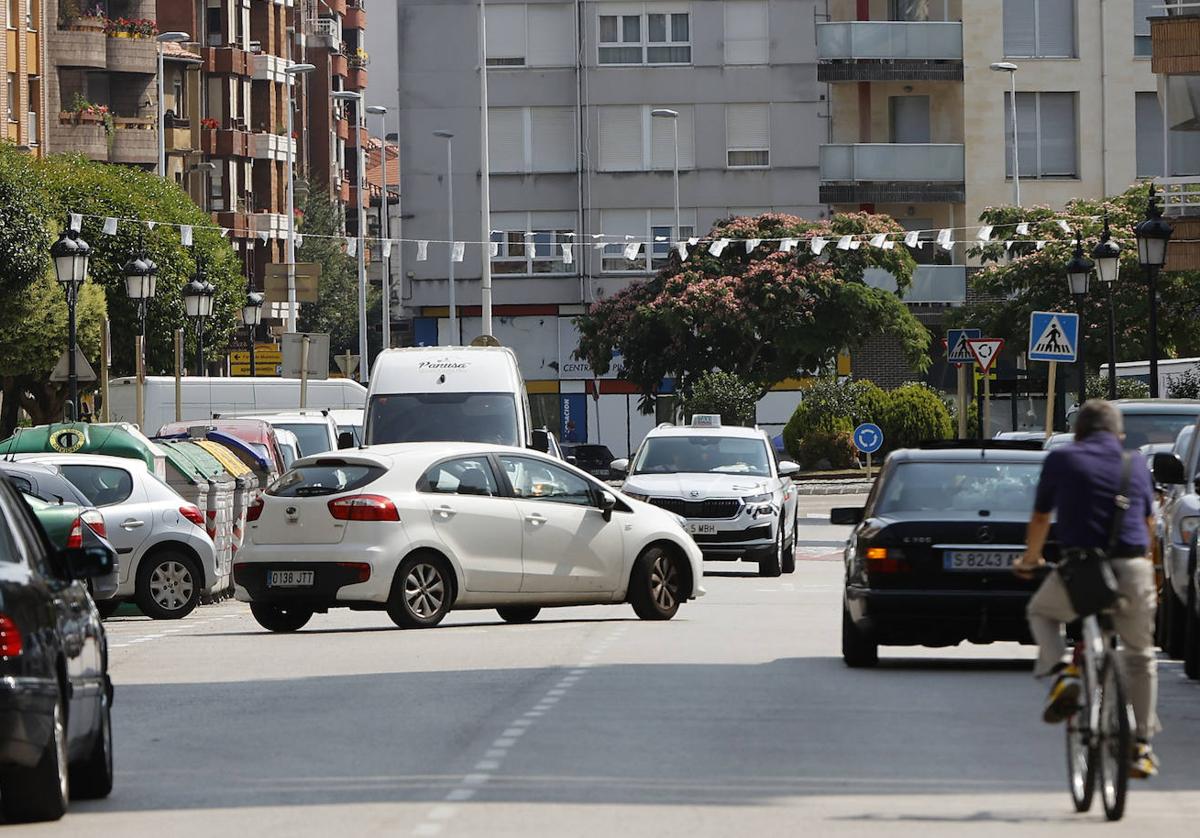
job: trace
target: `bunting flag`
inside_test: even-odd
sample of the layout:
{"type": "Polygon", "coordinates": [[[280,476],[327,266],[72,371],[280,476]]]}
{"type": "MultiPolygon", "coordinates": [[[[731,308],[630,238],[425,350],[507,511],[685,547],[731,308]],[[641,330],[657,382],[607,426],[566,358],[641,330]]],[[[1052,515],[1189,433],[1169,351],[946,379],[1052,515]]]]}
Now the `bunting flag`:
{"type": "Polygon", "coordinates": [[[497,258],[499,251],[499,243],[492,240],[489,244],[489,258],[497,258]]]}
{"type": "Polygon", "coordinates": [[[730,240],[726,238],[720,238],[712,243],[709,248],[709,254],[719,257],[728,245],[730,240]]]}
{"type": "Polygon", "coordinates": [[[298,248],[302,247],[304,239],[303,235],[297,232],[294,235],[295,247],[298,248]]]}
{"type": "Polygon", "coordinates": [[[625,259],[628,261],[635,261],[641,248],[641,242],[631,242],[625,245],[623,254],[625,259]]]}
{"type": "Polygon", "coordinates": [[[603,238],[603,234],[591,234],[591,238],[594,240],[598,240],[602,238],[603,238]]]}
{"type": "Polygon", "coordinates": [[[686,261],[689,253],[687,243],[684,241],[680,241],[675,243],[674,247],[681,261],[686,261]]]}
{"type": "Polygon", "coordinates": [[[843,235],[836,244],[836,249],[845,251],[851,249],[851,245],[852,237],[849,235],[843,235]]]}
{"type": "Polygon", "coordinates": [[[182,246],[191,246],[193,242],[193,228],[189,225],[181,225],[180,230],[180,241],[182,246]]]}
{"type": "Polygon", "coordinates": [[[219,234],[221,238],[225,238],[230,232],[229,228],[221,227],[219,230],[219,234]]]}
{"type": "Polygon", "coordinates": [[[870,246],[881,249],[887,237],[885,233],[877,233],[870,240],[870,246]]]}
{"type": "Polygon", "coordinates": [[[452,261],[458,263],[463,262],[465,251],[465,242],[454,242],[452,246],[451,253],[452,261]]]}
{"type": "Polygon", "coordinates": [[[78,233],[81,230],[82,214],[78,213],[69,213],[69,229],[78,233]]]}
{"type": "Polygon", "coordinates": [[[791,253],[797,246],[799,242],[796,238],[786,238],[781,240],[778,249],[780,252],[791,253]]]}
{"type": "Polygon", "coordinates": [[[154,228],[158,222],[152,220],[148,220],[144,223],[146,223],[147,227],[152,232],[154,228]]]}
{"type": "Polygon", "coordinates": [[[895,242],[890,239],[884,241],[881,247],[885,250],[890,250],[894,249],[895,242]]]}
{"type": "Polygon", "coordinates": [[[269,235],[268,231],[264,230],[260,230],[262,231],[258,231],[258,237],[265,243],[268,241],[269,235]]]}
{"type": "Polygon", "coordinates": [[[109,217],[104,220],[102,232],[107,235],[114,235],[117,233],[118,225],[118,220],[114,217],[109,217]]]}
{"type": "Polygon", "coordinates": [[[1042,240],[1036,241],[1036,250],[1040,251],[1045,247],[1046,242],[1042,240]]]}
{"type": "Polygon", "coordinates": [[[1057,223],[1064,233],[1070,235],[1072,232],[1070,225],[1066,221],[1062,219],[1058,219],[1057,223]]]}
{"type": "Polygon", "coordinates": [[[810,243],[811,252],[815,255],[820,255],[824,248],[827,246],[828,242],[825,238],[817,236],[813,238],[810,243]]]}
{"type": "Polygon", "coordinates": [[[562,255],[562,261],[565,265],[569,265],[573,264],[573,252],[572,245],[568,243],[561,243],[560,248],[562,255]]]}
{"type": "Polygon", "coordinates": [[[745,240],[745,249],[748,254],[755,250],[760,245],[762,240],[757,238],[753,238],[745,240]]]}
{"type": "Polygon", "coordinates": [[[944,248],[946,247],[947,243],[951,243],[952,231],[950,228],[944,228],[939,231],[936,239],[936,243],[944,248]]]}
{"type": "Polygon", "coordinates": [[[417,252],[416,261],[426,261],[427,259],[428,240],[417,240],[417,252]]]}
{"type": "Polygon", "coordinates": [[[856,239],[852,239],[849,246],[851,250],[856,250],[860,248],[862,243],[861,241],[856,239]]]}
{"type": "Polygon", "coordinates": [[[915,249],[920,246],[919,239],[919,231],[910,231],[906,233],[904,240],[905,245],[911,249],[915,249]]]}
{"type": "Polygon", "coordinates": [[[384,259],[389,258],[391,254],[392,244],[392,240],[388,239],[385,239],[382,244],[382,255],[384,259]]]}
{"type": "Polygon", "coordinates": [[[984,242],[989,241],[994,228],[993,225],[984,225],[979,230],[977,234],[977,239],[984,242]]]}
{"type": "Polygon", "coordinates": [[[657,242],[663,242],[668,240],[667,236],[663,236],[659,235],[660,236],[654,236],[654,241],[657,242]]]}
{"type": "Polygon", "coordinates": [[[346,255],[352,257],[357,255],[357,246],[358,245],[357,238],[351,237],[346,237],[345,241],[346,243],[346,255]]]}
{"type": "Polygon", "coordinates": [[[690,237],[687,241],[688,247],[694,247],[698,244],[699,240],[697,237],[690,237]]]}
{"type": "Polygon", "coordinates": [[[603,241],[597,242],[593,245],[594,250],[599,251],[603,251],[607,245],[603,241]]]}
{"type": "Polygon", "coordinates": [[[1028,235],[1029,231],[1029,224],[1026,222],[1019,222],[1016,227],[1016,234],[1019,236],[1023,236],[1028,235]]]}
{"type": "Polygon", "coordinates": [[[1014,243],[1010,240],[1006,240],[1004,244],[1005,244],[1005,250],[1008,251],[1010,250],[1013,244],[1014,243]]]}

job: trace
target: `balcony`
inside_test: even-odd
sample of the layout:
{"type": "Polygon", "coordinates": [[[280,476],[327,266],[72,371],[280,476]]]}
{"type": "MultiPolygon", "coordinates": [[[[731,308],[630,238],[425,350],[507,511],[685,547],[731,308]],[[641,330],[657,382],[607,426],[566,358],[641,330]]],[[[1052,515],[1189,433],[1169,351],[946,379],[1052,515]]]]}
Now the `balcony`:
{"type": "Polygon", "coordinates": [[[1163,211],[1175,230],[1167,251],[1167,261],[1163,269],[1169,271],[1200,270],[1200,175],[1168,178],[1156,178],[1154,183],[1162,189],[1163,211]]]}
{"type": "MultiPolygon", "coordinates": [[[[918,265],[915,269],[909,288],[902,298],[905,303],[915,304],[963,305],[966,298],[966,267],[962,265],[918,265]]],[[[869,268],[864,271],[863,282],[872,287],[894,292],[897,286],[893,275],[881,268],[869,268]]]]}
{"type": "Polygon", "coordinates": [[[242,211],[219,211],[212,214],[217,224],[229,230],[232,238],[239,239],[248,238],[251,234],[250,216],[242,211]]]}
{"type": "Polygon", "coordinates": [[[345,77],[348,73],[348,63],[345,55],[338,53],[330,53],[330,60],[331,74],[337,76],[345,77]]]}
{"type": "Polygon", "coordinates": [[[203,62],[202,71],[211,74],[246,76],[250,74],[249,59],[249,53],[236,47],[210,47],[201,49],[203,62]]]}
{"type": "Polygon", "coordinates": [[[252,233],[266,233],[268,237],[277,239],[286,238],[287,230],[287,216],[281,213],[257,212],[250,216],[252,233]]]}
{"type": "Polygon", "coordinates": [[[260,53],[252,55],[252,78],[256,81],[268,81],[281,84],[291,82],[291,77],[284,71],[289,62],[284,58],[270,54],[260,53]]]}
{"type": "Polygon", "coordinates": [[[341,26],[337,20],[332,18],[320,18],[311,21],[312,32],[318,45],[322,45],[329,49],[338,49],[342,40],[341,26]]]}
{"type": "Polygon", "coordinates": [[[965,177],[964,146],[960,144],[888,144],[824,144],[820,148],[820,202],[827,203],[948,202],[961,204],[965,199],[965,177]]]}
{"type": "Polygon", "coordinates": [[[202,128],[201,133],[201,148],[205,154],[221,157],[249,157],[249,136],[247,132],[234,129],[216,129],[202,128]]]}
{"type": "Polygon", "coordinates": [[[59,28],[49,40],[49,45],[55,64],[60,67],[77,67],[102,70],[108,67],[107,39],[102,24],[98,27],[75,24],[73,29],[59,28]]]}
{"type": "Polygon", "coordinates": [[[1200,14],[1181,14],[1168,17],[1152,18],[1150,22],[1152,51],[1151,68],[1153,73],[1171,75],[1200,74],[1200,14]]]}
{"type": "Polygon", "coordinates": [[[108,139],[104,125],[99,119],[93,120],[86,119],[74,113],[62,112],[59,116],[58,124],[51,126],[51,139],[56,151],[71,154],[78,154],[90,160],[101,161],[108,161],[108,139]]]}
{"type": "Polygon", "coordinates": [[[135,73],[153,75],[157,72],[157,51],[156,42],[149,38],[132,38],[108,37],[106,46],[107,60],[106,70],[112,72],[135,73]]]}
{"type": "Polygon", "coordinates": [[[279,134],[263,133],[257,133],[252,136],[250,149],[252,158],[282,161],[286,161],[290,153],[295,154],[296,140],[279,134]]]}
{"type": "Polygon", "coordinates": [[[113,117],[114,128],[111,139],[111,148],[109,154],[109,161],[115,163],[142,165],[154,165],[158,159],[158,145],[154,118],[137,118],[113,117]]]}
{"type": "Polygon", "coordinates": [[[358,30],[362,30],[366,28],[366,13],[362,0],[350,0],[342,21],[343,29],[358,30]]]}
{"type": "Polygon", "coordinates": [[[848,81],[946,80],[960,82],[963,78],[963,50],[962,23],[952,21],[918,22],[859,21],[817,23],[818,57],[818,80],[831,82],[848,81]]]}
{"type": "Polygon", "coordinates": [[[194,142],[191,128],[187,120],[176,119],[173,124],[165,130],[164,141],[166,151],[186,154],[195,150],[194,142]]]}
{"type": "Polygon", "coordinates": [[[365,66],[357,67],[351,66],[346,76],[346,87],[351,90],[358,91],[364,91],[367,87],[368,72],[365,66]]]}

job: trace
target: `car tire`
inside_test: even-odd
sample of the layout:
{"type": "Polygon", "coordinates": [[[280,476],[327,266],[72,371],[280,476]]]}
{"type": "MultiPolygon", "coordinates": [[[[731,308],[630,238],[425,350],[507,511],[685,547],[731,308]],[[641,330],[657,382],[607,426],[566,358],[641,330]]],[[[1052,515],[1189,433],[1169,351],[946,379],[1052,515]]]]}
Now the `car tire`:
{"type": "Polygon", "coordinates": [[[790,542],[785,542],[782,553],[780,563],[782,574],[791,574],[795,572],[795,552],[797,540],[797,534],[798,524],[794,523],[793,530],[793,535],[790,542]]]}
{"type": "Polygon", "coordinates": [[[681,599],[681,582],[683,578],[681,559],[673,553],[660,547],[650,547],[636,560],[631,574],[628,599],[638,617],[644,620],[669,620],[677,613],[681,599]]]}
{"type": "Polygon", "coordinates": [[[67,719],[61,689],[53,710],[52,734],[37,764],[31,768],[9,770],[0,779],[0,806],[9,823],[58,820],[65,814],[69,795],[69,773],[67,763],[67,719]]]}
{"type": "Polygon", "coordinates": [[[874,642],[855,626],[849,612],[848,607],[844,605],[842,621],[842,654],[844,662],[849,668],[863,668],[874,667],[878,662],[878,644],[874,642]]]}
{"type": "Polygon", "coordinates": [[[101,692],[99,713],[100,723],[88,756],[77,765],[71,768],[70,779],[71,797],[81,799],[100,799],[108,797],[113,788],[113,754],[111,708],[108,689],[101,692]]]}
{"type": "Polygon", "coordinates": [[[1200,680],[1200,614],[1197,609],[1200,608],[1200,594],[1197,590],[1194,578],[1194,569],[1189,569],[1189,587],[1188,600],[1185,615],[1184,629],[1183,668],[1187,677],[1193,680],[1200,680]]]}
{"type": "Polygon", "coordinates": [[[1161,648],[1166,657],[1173,660],[1181,660],[1184,655],[1186,609],[1175,594],[1173,587],[1169,579],[1164,579],[1163,587],[1162,600],[1160,607],[1162,614],[1161,648]]]}
{"type": "Polygon", "coordinates": [[[296,607],[269,603],[251,603],[250,608],[253,616],[260,626],[272,632],[279,633],[289,633],[298,631],[309,622],[314,613],[311,608],[296,607]]]}
{"type": "Polygon", "coordinates": [[[502,620],[508,623],[517,624],[529,623],[535,620],[541,609],[535,606],[508,606],[497,608],[497,611],[502,620]]]}
{"type": "Polygon", "coordinates": [[[400,628],[426,628],[436,626],[450,610],[453,591],[453,576],[449,563],[439,556],[427,553],[419,553],[405,559],[397,570],[387,604],[387,613],[394,623],[400,628]]]}
{"type": "Polygon", "coordinates": [[[768,555],[762,556],[759,561],[759,577],[778,577],[782,574],[784,557],[782,526],[775,545],[768,555]]]}
{"type": "Polygon", "coordinates": [[[139,564],[135,592],[137,604],[144,614],[155,619],[181,619],[191,613],[198,604],[201,592],[201,575],[194,559],[176,550],[163,550],[144,557],[139,564]]]}
{"type": "Polygon", "coordinates": [[[102,619],[110,619],[116,612],[122,604],[120,600],[114,599],[100,600],[95,603],[99,614],[102,619]]]}

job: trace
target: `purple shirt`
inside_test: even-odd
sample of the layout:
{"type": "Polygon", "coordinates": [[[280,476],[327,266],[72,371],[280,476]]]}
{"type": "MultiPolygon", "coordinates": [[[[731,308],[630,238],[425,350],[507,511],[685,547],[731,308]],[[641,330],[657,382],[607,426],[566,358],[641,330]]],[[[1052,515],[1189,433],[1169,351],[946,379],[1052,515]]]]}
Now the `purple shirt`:
{"type": "MultiPolygon", "coordinates": [[[[1045,459],[1036,493],[1035,510],[1042,513],[1057,511],[1055,530],[1057,540],[1065,546],[1107,548],[1114,506],[1113,499],[1119,489],[1123,448],[1117,436],[1107,432],[1096,432],[1085,439],[1050,452],[1045,459]]],[[[1118,556],[1143,555],[1148,549],[1146,518],[1152,514],[1153,483],[1143,456],[1135,451],[1130,453],[1132,458],[1127,496],[1130,500],[1118,534],[1118,556]]]]}

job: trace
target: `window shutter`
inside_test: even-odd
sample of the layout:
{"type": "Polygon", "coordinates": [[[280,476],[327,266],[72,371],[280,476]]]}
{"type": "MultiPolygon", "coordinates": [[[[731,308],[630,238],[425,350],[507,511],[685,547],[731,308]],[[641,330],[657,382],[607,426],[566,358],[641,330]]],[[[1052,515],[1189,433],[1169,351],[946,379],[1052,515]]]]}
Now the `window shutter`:
{"type": "Polygon", "coordinates": [[[1036,30],[1036,0],[1003,0],[1003,25],[1004,53],[1005,57],[1028,57],[1036,54],[1035,34],[1036,30]]]}
{"type": "Polygon", "coordinates": [[[576,125],[574,110],[570,108],[531,107],[532,170],[538,172],[574,172],[576,167],[575,148],[576,125]]]}
{"type": "Polygon", "coordinates": [[[1040,176],[1077,176],[1077,151],[1075,93],[1042,93],[1039,98],[1040,124],[1040,176]]]}
{"type": "Polygon", "coordinates": [[[1038,0],[1038,34],[1037,55],[1044,57],[1074,57],[1076,53],[1075,48],[1075,0],[1038,0]]]}
{"type": "Polygon", "coordinates": [[[486,10],[486,20],[487,34],[486,43],[487,57],[489,61],[501,59],[521,59],[522,64],[526,56],[526,6],[522,4],[508,4],[498,5],[488,4],[486,10]]]}
{"type": "Polygon", "coordinates": [[[642,137],[642,109],[638,106],[609,106],[598,108],[599,125],[600,171],[638,171],[644,168],[642,137]]]}
{"type": "Polygon", "coordinates": [[[1157,177],[1163,174],[1162,114],[1157,94],[1152,92],[1135,93],[1135,143],[1136,169],[1135,173],[1137,177],[1157,177]]]}
{"type": "Polygon", "coordinates": [[[765,104],[731,104],[726,106],[727,132],[727,146],[729,150],[748,149],[755,150],[770,148],[769,117],[769,106],[765,104]]]}
{"type": "Polygon", "coordinates": [[[522,108],[490,108],[488,115],[489,160],[491,171],[495,173],[521,173],[526,171],[524,133],[524,114],[522,108]]]}
{"type": "Polygon", "coordinates": [[[684,170],[693,169],[695,165],[694,156],[694,111],[692,106],[665,105],[679,114],[675,119],[649,117],[651,126],[651,169],[672,170],[674,162],[674,142],[672,122],[677,122],[679,150],[679,169],[684,170]]]}
{"type": "Polygon", "coordinates": [[[725,5],[725,64],[730,65],[764,64],[768,63],[769,49],[768,8],[765,0],[728,0],[725,5]]]}
{"type": "Polygon", "coordinates": [[[570,4],[530,5],[528,9],[528,48],[527,65],[532,66],[573,66],[575,59],[574,9],[570,4]]]}

